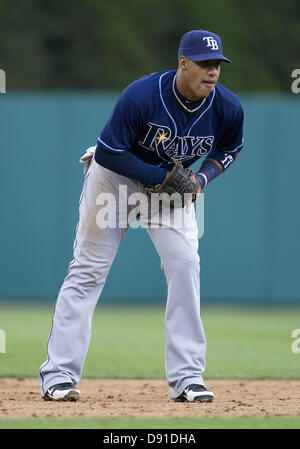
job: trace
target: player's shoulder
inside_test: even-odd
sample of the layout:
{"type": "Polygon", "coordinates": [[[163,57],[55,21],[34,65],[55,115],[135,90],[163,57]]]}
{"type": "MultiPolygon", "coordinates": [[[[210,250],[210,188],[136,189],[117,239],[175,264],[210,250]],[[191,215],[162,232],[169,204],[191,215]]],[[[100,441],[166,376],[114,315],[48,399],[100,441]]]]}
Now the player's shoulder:
{"type": "Polygon", "coordinates": [[[166,75],[168,76],[171,71],[160,71],[143,76],[135,80],[131,83],[123,90],[122,95],[124,95],[131,99],[134,103],[138,103],[142,102],[147,99],[159,94],[159,82],[162,77],[166,75]]]}
{"type": "Polygon", "coordinates": [[[237,95],[235,94],[229,89],[224,86],[218,82],[217,81],[215,91],[216,89],[216,101],[219,103],[224,107],[235,111],[239,111],[238,110],[242,111],[242,106],[239,99],[237,95]]]}

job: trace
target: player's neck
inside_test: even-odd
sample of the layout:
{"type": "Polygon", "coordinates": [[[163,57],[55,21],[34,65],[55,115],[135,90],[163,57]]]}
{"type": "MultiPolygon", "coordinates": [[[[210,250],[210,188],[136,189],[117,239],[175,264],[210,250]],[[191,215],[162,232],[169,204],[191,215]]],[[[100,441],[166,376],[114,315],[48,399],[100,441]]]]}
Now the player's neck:
{"type": "Polygon", "coordinates": [[[177,71],[176,78],[176,86],[180,94],[185,98],[190,101],[194,102],[204,98],[205,97],[200,97],[196,96],[192,90],[189,87],[184,80],[182,75],[180,71],[177,71]]]}

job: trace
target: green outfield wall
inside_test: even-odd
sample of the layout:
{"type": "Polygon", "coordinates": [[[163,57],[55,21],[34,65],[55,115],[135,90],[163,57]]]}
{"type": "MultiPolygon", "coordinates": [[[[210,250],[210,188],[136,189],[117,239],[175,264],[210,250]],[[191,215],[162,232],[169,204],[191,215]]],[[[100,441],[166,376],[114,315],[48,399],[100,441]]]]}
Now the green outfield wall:
{"type": "MultiPolygon", "coordinates": [[[[201,293],[204,304],[219,302],[240,302],[284,304],[297,303],[300,298],[300,199],[300,160],[299,139],[300,117],[300,95],[285,96],[239,95],[245,111],[245,148],[233,166],[210,185],[204,193],[204,236],[198,241],[201,261],[201,293]]],[[[54,300],[65,275],[68,263],[72,258],[72,249],[78,215],[78,205],[83,179],[82,166],[77,161],[86,147],[94,145],[119,93],[51,92],[9,92],[0,95],[1,141],[1,229],[0,296],[1,300],[16,299],[29,299],[54,300]]],[[[165,303],[167,289],[164,276],[160,269],[160,260],[145,229],[130,229],[122,242],[102,295],[102,302],[165,303]]]]}

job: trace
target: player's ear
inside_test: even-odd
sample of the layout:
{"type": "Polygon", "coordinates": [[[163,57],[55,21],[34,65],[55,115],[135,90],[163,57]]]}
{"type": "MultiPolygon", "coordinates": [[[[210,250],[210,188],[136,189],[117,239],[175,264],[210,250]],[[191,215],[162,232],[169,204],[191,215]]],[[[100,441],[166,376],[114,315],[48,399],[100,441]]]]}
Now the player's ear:
{"type": "Polygon", "coordinates": [[[178,59],[178,67],[182,69],[183,70],[185,69],[187,64],[187,60],[185,56],[180,56],[178,59]]]}

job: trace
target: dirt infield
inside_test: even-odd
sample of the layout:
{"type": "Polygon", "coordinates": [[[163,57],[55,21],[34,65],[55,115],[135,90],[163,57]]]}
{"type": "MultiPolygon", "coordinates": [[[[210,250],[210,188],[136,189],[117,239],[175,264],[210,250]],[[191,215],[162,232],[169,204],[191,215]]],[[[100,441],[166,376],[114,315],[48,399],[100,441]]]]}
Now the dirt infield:
{"type": "Polygon", "coordinates": [[[206,381],[206,385],[214,391],[215,399],[214,403],[178,403],[171,400],[168,396],[168,387],[166,381],[160,380],[134,380],[82,379],[79,386],[82,396],[79,402],[63,403],[41,401],[38,380],[32,379],[0,378],[0,418],[52,417],[195,417],[234,416],[300,416],[300,381],[267,380],[259,381],[217,380],[206,381]]]}

